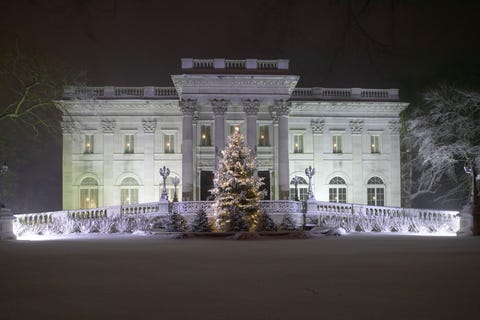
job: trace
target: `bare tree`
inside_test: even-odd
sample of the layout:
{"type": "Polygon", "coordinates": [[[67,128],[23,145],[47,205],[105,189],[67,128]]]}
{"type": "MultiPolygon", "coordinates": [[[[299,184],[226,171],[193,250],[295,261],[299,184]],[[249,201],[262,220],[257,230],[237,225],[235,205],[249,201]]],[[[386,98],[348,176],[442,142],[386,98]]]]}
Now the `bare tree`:
{"type": "Polygon", "coordinates": [[[411,147],[411,165],[412,181],[410,187],[410,198],[414,199],[424,195],[433,195],[436,200],[445,202],[452,201],[464,204],[469,194],[473,212],[479,203],[479,197],[476,187],[478,170],[480,166],[480,92],[458,88],[447,85],[442,85],[423,94],[424,105],[414,112],[411,119],[407,121],[408,131],[407,138],[411,147]]]}
{"type": "Polygon", "coordinates": [[[1,50],[0,59],[0,85],[2,89],[0,93],[0,123],[3,127],[12,124],[24,128],[32,129],[38,135],[40,128],[54,129],[58,128],[61,114],[53,101],[60,98],[65,84],[74,82],[71,76],[72,73],[58,62],[49,61],[45,58],[35,55],[20,47],[18,40],[13,47],[1,50]]]}

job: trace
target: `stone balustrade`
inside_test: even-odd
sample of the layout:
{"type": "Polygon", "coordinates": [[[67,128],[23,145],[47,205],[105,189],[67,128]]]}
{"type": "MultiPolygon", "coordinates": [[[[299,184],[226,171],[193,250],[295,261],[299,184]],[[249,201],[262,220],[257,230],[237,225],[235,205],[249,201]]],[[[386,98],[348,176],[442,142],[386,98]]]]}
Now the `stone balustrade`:
{"type": "Polygon", "coordinates": [[[301,99],[308,100],[306,99],[335,100],[369,100],[367,101],[376,100],[399,100],[399,89],[375,89],[353,88],[326,88],[314,87],[312,88],[295,88],[292,94],[292,99],[301,99]]]}
{"type": "Polygon", "coordinates": [[[207,59],[181,58],[182,65],[182,69],[198,69],[202,70],[209,69],[230,69],[239,70],[243,69],[248,70],[288,70],[289,66],[289,60],[285,59],[270,60],[248,59],[227,59],[221,58],[207,59]]]}
{"type": "Polygon", "coordinates": [[[162,99],[178,99],[177,93],[174,87],[155,87],[151,86],[141,87],[84,87],[68,86],[64,88],[63,99],[78,99],[82,100],[91,99],[126,99],[139,98],[162,99]]]}

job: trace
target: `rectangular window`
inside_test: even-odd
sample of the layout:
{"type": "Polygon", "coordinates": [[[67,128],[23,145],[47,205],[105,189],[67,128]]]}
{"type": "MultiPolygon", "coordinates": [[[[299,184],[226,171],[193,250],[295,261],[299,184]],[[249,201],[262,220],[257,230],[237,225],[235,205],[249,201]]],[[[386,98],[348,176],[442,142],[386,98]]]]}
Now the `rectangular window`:
{"type": "Polygon", "coordinates": [[[174,135],[164,135],[164,153],[174,153],[174,135]]]}
{"type": "Polygon", "coordinates": [[[211,146],[211,126],[209,125],[203,125],[201,126],[200,141],[200,146],[211,146]]]}
{"type": "Polygon", "coordinates": [[[346,188],[329,188],[329,202],[346,203],[346,188]]]}
{"type": "Polygon", "coordinates": [[[98,204],[98,189],[80,189],[80,203],[81,209],[97,208],[98,204]]]}
{"type": "Polygon", "coordinates": [[[127,154],[133,154],[134,152],[134,135],[125,135],[124,138],[124,153],[127,154]]]}
{"type": "Polygon", "coordinates": [[[338,135],[333,135],[332,138],[332,152],[335,153],[342,153],[342,136],[338,135]]]}
{"type": "Polygon", "coordinates": [[[138,202],[138,189],[136,188],[129,188],[131,189],[126,188],[125,189],[121,189],[121,204],[124,205],[133,204],[137,204],[138,202]]]}
{"type": "Polygon", "coordinates": [[[270,146],[269,133],[269,126],[267,125],[260,125],[259,128],[259,138],[258,145],[261,146],[270,146]]]}
{"type": "Polygon", "coordinates": [[[371,153],[380,153],[379,136],[377,135],[372,135],[371,138],[371,153]]]}
{"type": "Polygon", "coordinates": [[[294,136],[293,134],[293,152],[296,153],[303,153],[303,135],[299,134],[295,134],[294,136]]]}
{"type": "Polygon", "coordinates": [[[93,154],[94,150],[94,135],[85,135],[84,148],[84,153],[87,154],[93,154]]]}
{"type": "Polygon", "coordinates": [[[368,205],[379,206],[384,206],[385,199],[384,188],[367,188],[367,203],[368,205]]]}

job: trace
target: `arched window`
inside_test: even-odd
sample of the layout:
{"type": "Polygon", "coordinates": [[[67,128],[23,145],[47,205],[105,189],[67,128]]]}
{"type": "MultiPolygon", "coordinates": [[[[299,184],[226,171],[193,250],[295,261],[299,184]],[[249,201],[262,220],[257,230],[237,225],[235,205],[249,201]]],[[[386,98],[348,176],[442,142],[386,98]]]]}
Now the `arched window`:
{"type": "Polygon", "coordinates": [[[374,176],[369,179],[367,183],[368,187],[367,188],[367,203],[368,205],[379,206],[384,206],[385,204],[385,186],[384,181],[380,178],[376,176],[374,176]]]}
{"type": "Polygon", "coordinates": [[[80,208],[83,209],[94,208],[98,207],[98,182],[94,178],[88,177],[83,179],[80,185],[80,208]]]}
{"type": "Polygon", "coordinates": [[[330,187],[329,188],[329,201],[331,202],[346,203],[347,197],[347,189],[345,180],[342,178],[337,176],[333,178],[332,178],[329,183],[330,187]]]}
{"type": "Polygon", "coordinates": [[[124,205],[133,204],[137,204],[138,202],[138,188],[139,184],[136,179],[135,179],[131,177],[128,177],[123,179],[120,188],[120,194],[121,204],[124,205]]]}
{"type": "MultiPolygon", "coordinates": [[[[298,190],[298,199],[301,201],[307,200],[308,196],[308,183],[303,177],[297,176],[298,182],[297,186],[298,190]]],[[[290,198],[291,200],[295,200],[295,186],[294,177],[290,182],[290,198]]]]}

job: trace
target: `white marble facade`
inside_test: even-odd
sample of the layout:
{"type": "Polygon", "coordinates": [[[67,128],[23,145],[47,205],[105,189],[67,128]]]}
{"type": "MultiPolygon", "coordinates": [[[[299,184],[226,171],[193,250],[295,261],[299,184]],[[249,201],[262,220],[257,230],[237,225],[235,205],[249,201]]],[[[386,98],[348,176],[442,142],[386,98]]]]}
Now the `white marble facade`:
{"type": "MultiPolygon", "coordinates": [[[[217,163],[215,155],[222,149],[230,132],[237,126],[246,137],[246,141],[257,153],[260,173],[268,184],[268,199],[294,199],[292,177],[299,176],[299,198],[305,198],[308,179],[305,174],[305,167],[312,166],[317,170],[313,180],[313,190],[316,200],[399,206],[401,197],[399,115],[409,104],[398,101],[398,89],[324,88],[296,88],[299,76],[289,74],[288,60],[274,60],[182,59],[182,73],[172,76],[174,87],[69,87],[65,89],[64,98],[56,103],[65,111],[63,126],[63,208],[67,209],[158,201],[160,196],[160,167],[169,167],[172,176],[179,176],[178,196],[180,200],[199,200],[207,198],[213,172],[217,163]]],[[[173,200],[173,185],[169,177],[167,185],[170,199],[173,200]]]]}

